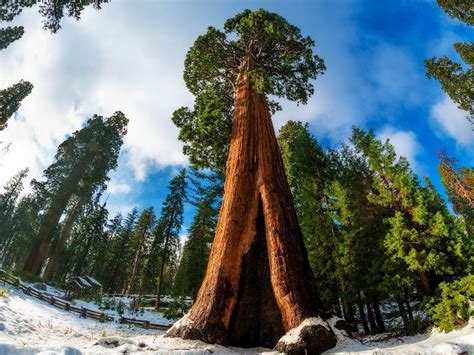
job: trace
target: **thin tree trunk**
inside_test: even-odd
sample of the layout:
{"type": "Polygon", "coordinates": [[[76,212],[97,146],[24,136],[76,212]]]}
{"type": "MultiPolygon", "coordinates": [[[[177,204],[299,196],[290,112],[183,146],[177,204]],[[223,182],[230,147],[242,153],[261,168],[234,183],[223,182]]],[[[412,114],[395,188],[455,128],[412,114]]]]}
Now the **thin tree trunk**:
{"type": "Polygon", "coordinates": [[[376,295],[373,295],[372,298],[372,302],[374,310],[377,327],[379,332],[384,332],[387,330],[386,329],[381,312],[379,303],[378,298],[376,295]]]}
{"type": "Polygon", "coordinates": [[[366,316],[365,314],[364,305],[361,298],[360,294],[358,294],[357,297],[357,303],[359,312],[361,319],[364,332],[365,335],[369,335],[370,333],[370,331],[366,316]]]}
{"type": "Polygon", "coordinates": [[[378,330],[377,327],[372,309],[369,301],[366,302],[367,309],[368,319],[370,326],[371,334],[376,334],[378,330]]]}
{"type": "Polygon", "coordinates": [[[129,279],[127,285],[126,289],[125,294],[128,295],[132,293],[135,285],[135,281],[141,256],[142,254],[142,243],[141,243],[136,251],[132,266],[132,271],[129,279]]]}
{"type": "Polygon", "coordinates": [[[355,322],[354,309],[353,304],[350,302],[346,301],[345,303],[346,315],[346,320],[349,324],[351,328],[352,331],[356,331],[357,329],[355,322]]]}
{"type": "Polygon", "coordinates": [[[409,294],[408,289],[405,289],[404,292],[404,299],[407,307],[406,307],[409,320],[411,321],[409,322],[413,321],[413,312],[410,303],[409,294]]]}
{"type": "Polygon", "coordinates": [[[61,233],[53,253],[50,257],[44,273],[43,278],[46,281],[51,281],[57,268],[60,255],[64,249],[65,244],[71,234],[72,228],[80,212],[81,208],[81,202],[79,199],[75,204],[68,216],[61,231],[61,233]]]}
{"type": "MultiPolygon", "coordinates": [[[[233,344],[241,346],[273,346],[285,332],[300,325],[306,318],[318,316],[322,306],[317,296],[315,284],[297,219],[265,96],[254,92],[250,87],[248,74],[241,74],[237,88],[232,136],[227,166],[223,200],[216,232],[209,259],[206,275],[195,302],[187,316],[187,321],[179,322],[166,335],[222,344],[233,344]],[[269,296],[263,309],[260,301],[269,296]],[[257,257],[266,251],[267,258],[257,257]]],[[[318,326],[317,344],[313,345],[313,350],[322,351],[335,345],[335,338],[333,333],[318,326]]],[[[276,346],[281,352],[286,349],[276,346]]]]}
{"type": "Polygon", "coordinates": [[[166,235],[164,247],[162,257],[160,268],[160,271],[157,282],[157,292],[155,306],[155,310],[159,311],[160,307],[160,302],[162,283],[165,266],[167,251],[170,237],[168,232],[166,235]]]}
{"type": "Polygon", "coordinates": [[[347,311],[345,305],[342,300],[341,298],[338,298],[339,307],[339,311],[341,314],[343,319],[347,321],[347,311]]]}
{"type": "Polygon", "coordinates": [[[403,323],[405,331],[405,333],[408,333],[409,321],[402,299],[399,297],[396,298],[396,299],[399,309],[403,323]]]}

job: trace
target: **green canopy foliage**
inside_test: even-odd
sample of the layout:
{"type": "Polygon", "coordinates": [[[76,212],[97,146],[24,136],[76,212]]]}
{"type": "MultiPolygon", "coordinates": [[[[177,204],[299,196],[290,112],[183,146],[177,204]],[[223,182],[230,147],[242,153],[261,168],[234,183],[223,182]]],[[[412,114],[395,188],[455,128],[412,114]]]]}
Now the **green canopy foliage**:
{"type": "Polygon", "coordinates": [[[55,33],[61,28],[60,24],[61,20],[64,16],[72,17],[79,21],[82,12],[86,7],[91,5],[96,9],[101,9],[102,5],[110,1],[111,0],[82,0],[78,1],[74,0],[56,0],[52,1],[48,0],[21,0],[7,1],[9,0],[1,2],[0,7],[0,20],[5,21],[12,21],[15,17],[21,13],[23,9],[38,5],[39,11],[43,18],[43,28],[55,33]]]}
{"type": "MultiPolygon", "coordinates": [[[[252,88],[256,92],[305,104],[314,91],[312,81],[326,69],[323,60],[313,53],[314,42],[311,38],[302,36],[298,28],[290,24],[282,17],[261,9],[255,11],[245,10],[225,22],[223,30],[209,27],[206,33],[198,37],[186,56],[185,64],[184,79],[188,88],[196,97],[193,109],[181,108],[173,114],[173,122],[181,129],[179,138],[184,142],[184,151],[190,158],[194,167],[217,169],[223,172],[226,159],[232,124],[234,95],[239,75],[250,75],[252,88]]],[[[272,110],[279,109],[278,103],[270,102],[272,110]]]]}
{"type": "Polygon", "coordinates": [[[0,30],[0,50],[6,49],[10,44],[19,39],[23,36],[24,32],[24,27],[22,26],[16,26],[12,27],[8,26],[10,27],[2,28],[0,30]]]}
{"type": "MultiPolygon", "coordinates": [[[[440,58],[434,57],[426,60],[425,65],[427,69],[426,74],[427,78],[434,78],[439,81],[443,89],[455,103],[457,103],[459,108],[469,113],[468,117],[472,122],[474,115],[474,92],[472,88],[474,87],[474,72],[473,68],[474,62],[474,43],[455,43],[454,47],[466,65],[456,62],[445,56],[440,58]]],[[[474,26],[474,8],[471,0],[437,0],[438,4],[447,12],[450,17],[458,19],[470,26],[474,26]]]]}
{"type": "Polygon", "coordinates": [[[20,82],[6,89],[0,91],[0,131],[6,128],[8,119],[17,111],[20,106],[22,100],[31,93],[33,86],[30,82],[25,81],[21,80],[20,82]]]}

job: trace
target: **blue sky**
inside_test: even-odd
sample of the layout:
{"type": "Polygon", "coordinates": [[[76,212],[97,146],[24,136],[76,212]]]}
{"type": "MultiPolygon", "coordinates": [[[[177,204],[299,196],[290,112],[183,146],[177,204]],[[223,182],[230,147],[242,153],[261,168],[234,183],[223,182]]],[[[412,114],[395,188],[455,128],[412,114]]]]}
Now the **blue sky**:
{"type": "MultiPolygon", "coordinates": [[[[184,56],[198,34],[204,33],[209,24],[220,28],[225,20],[245,8],[263,8],[279,13],[316,41],[315,51],[326,61],[327,73],[315,81],[315,94],[305,107],[283,101],[283,110],[273,118],[277,129],[289,119],[309,122],[312,133],[326,146],[336,146],[346,139],[352,125],[373,129],[380,138],[392,140],[398,153],[407,157],[417,174],[429,176],[440,188],[436,167],[438,150],[443,148],[465,165],[474,166],[474,134],[461,111],[444,95],[438,83],[425,77],[423,60],[434,55],[446,55],[457,58],[451,45],[456,41],[473,39],[472,29],[450,18],[432,1],[352,1],[348,0],[320,1],[311,0],[227,1],[220,0],[196,1],[113,0],[99,11],[87,8],[81,21],[63,20],[61,30],[54,36],[41,29],[41,20],[35,8],[26,10],[14,22],[25,26],[25,36],[0,54],[0,87],[6,87],[23,78],[35,84],[33,92],[25,101],[15,118],[0,136],[3,145],[10,144],[10,150],[0,158],[0,184],[4,182],[18,170],[27,166],[31,168],[30,178],[38,178],[45,167],[50,164],[57,146],[67,134],[78,128],[94,113],[109,115],[120,109],[130,118],[129,130],[117,171],[113,173],[108,192],[110,213],[129,211],[134,205],[142,209],[152,204],[158,212],[165,196],[168,179],[188,162],[177,139],[178,132],[169,119],[174,108],[192,104],[193,97],[187,92],[182,77],[184,56]]],[[[192,209],[187,210],[185,222],[187,227],[192,217],[192,209]]]]}

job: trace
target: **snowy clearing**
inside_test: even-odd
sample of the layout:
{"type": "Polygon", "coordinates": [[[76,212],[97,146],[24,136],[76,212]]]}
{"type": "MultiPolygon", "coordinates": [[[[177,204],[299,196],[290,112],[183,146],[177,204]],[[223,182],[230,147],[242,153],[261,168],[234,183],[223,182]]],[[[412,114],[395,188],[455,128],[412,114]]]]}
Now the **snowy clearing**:
{"type": "Polygon", "coordinates": [[[221,353],[265,352],[265,349],[236,349],[213,345],[197,341],[186,341],[181,339],[163,338],[163,332],[145,330],[137,327],[118,324],[113,322],[103,323],[90,319],[81,318],[76,315],[54,307],[45,302],[26,295],[14,288],[9,288],[10,296],[6,298],[0,298],[0,355],[9,354],[99,354],[133,352],[158,353],[167,353],[171,352],[197,354],[212,352],[221,353]]]}
{"type": "MultiPolygon", "coordinates": [[[[10,297],[0,298],[0,354],[64,354],[70,355],[81,354],[154,353],[175,353],[198,354],[214,352],[219,354],[238,353],[276,353],[269,349],[250,349],[228,348],[217,345],[210,345],[203,342],[169,338],[163,338],[163,332],[146,330],[113,322],[103,323],[90,319],[85,319],[52,306],[47,303],[26,295],[14,288],[9,288],[10,297]]],[[[445,334],[433,333],[429,335],[423,335],[393,339],[381,342],[367,342],[363,343],[347,338],[336,332],[339,341],[337,347],[327,352],[333,354],[459,354],[463,352],[474,353],[474,319],[462,330],[445,334]]]]}

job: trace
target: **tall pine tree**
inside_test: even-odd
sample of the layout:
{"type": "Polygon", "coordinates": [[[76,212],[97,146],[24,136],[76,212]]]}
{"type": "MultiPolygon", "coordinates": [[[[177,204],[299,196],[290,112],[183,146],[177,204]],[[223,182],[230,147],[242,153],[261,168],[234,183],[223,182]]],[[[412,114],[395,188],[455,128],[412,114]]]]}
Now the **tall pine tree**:
{"type": "Polygon", "coordinates": [[[90,197],[95,192],[103,189],[108,179],[107,175],[109,171],[116,168],[118,157],[126,130],[128,119],[120,112],[116,112],[112,117],[104,118],[96,115],[88,121],[85,127],[76,132],[59,146],[54,162],[45,170],[44,175],[46,179],[45,183],[40,186],[46,205],[41,216],[41,225],[34,243],[25,264],[25,270],[38,275],[49,250],[50,242],[60,219],[73,194],[82,195],[87,193],[90,197]]]}
{"type": "Polygon", "coordinates": [[[160,217],[158,221],[152,246],[145,274],[145,277],[149,280],[156,281],[156,295],[157,293],[155,308],[159,311],[161,294],[164,281],[165,269],[170,262],[179,247],[179,234],[183,223],[184,201],[186,194],[186,172],[183,168],[170,182],[169,187],[169,192],[162,206],[160,217]]]}

